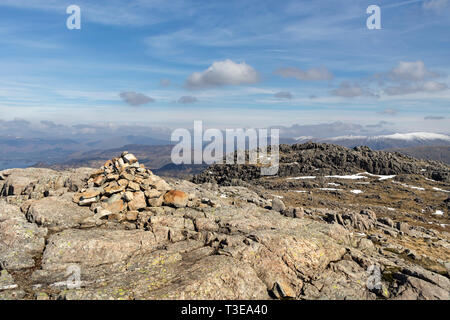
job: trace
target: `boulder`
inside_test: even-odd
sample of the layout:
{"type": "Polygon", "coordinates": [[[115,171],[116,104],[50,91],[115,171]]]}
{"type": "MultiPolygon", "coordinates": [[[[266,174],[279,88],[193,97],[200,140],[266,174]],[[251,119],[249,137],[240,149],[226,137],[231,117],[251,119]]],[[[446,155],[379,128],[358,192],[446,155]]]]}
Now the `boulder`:
{"type": "Polygon", "coordinates": [[[178,190],[171,190],[166,193],[163,198],[164,200],[164,204],[168,206],[172,206],[177,208],[181,208],[186,207],[188,200],[188,195],[182,191],[178,190]]]}
{"type": "Polygon", "coordinates": [[[281,212],[285,210],[286,208],[286,207],[282,200],[278,198],[274,198],[272,201],[272,210],[274,210],[278,212],[281,212]]]}

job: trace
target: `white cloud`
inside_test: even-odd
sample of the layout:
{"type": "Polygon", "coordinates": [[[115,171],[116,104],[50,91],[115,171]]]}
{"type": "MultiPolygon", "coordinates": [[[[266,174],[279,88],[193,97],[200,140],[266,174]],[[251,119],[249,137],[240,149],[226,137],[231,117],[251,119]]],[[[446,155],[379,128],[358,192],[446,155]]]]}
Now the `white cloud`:
{"type": "Polygon", "coordinates": [[[123,92],[118,95],[126,102],[126,103],[133,106],[137,106],[146,104],[155,101],[153,98],[149,97],[144,94],[135,92],[123,92]]]}
{"type": "Polygon", "coordinates": [[[185,86],[190,89],[199,89],[216,87],[230,85],[252,84],[258,82],[260,79],[258,72],[252,67],[244,62],[240,63],[236,63],[229,59],[222,61],[216,61],[207,69],[202,72],[196,72],[189,76],[186,82],[185,86]]]}
{"type": "Polygon", "coordinates": [[[407,81],[422,81],[428,78],[434,78],[439,76],[437,73],[429,71],[425,66],[424,62],[420,61],[410,62],[400,61],[396,67],[391,70],[388,74],[389,78],[393,80],[400,81],[406,80],[407,81]]]}
{"type": "Polygon", "coordinates": [[[446,84],[437,82],[435,81],[426,81],[422,86],[423,91],[431,92],[440,91],[447,89],[448,87],[446,84]]]}
{"type": "Polygon", "coordinates": [[[285,68],[280,68],[275,71],[275,74],[279,75],[285,78],[295,78],[299,80],[306,81],[317,81],[330,80],[333,78],[333,74],[325,67],[314,68],[304,71],[296,67],[287,67],[285,68]]]}
{"type": "Polygon", "coordinates": [[[403,95],[415,93],[420,92],[431,92],[429,93],[441,91],[448,89],[447,84],[434,81],[428,81],[423,83],[414,85],[406,85],[392,86],[388,87],[384,90],[386,94],[391,95],[403,95]]]}

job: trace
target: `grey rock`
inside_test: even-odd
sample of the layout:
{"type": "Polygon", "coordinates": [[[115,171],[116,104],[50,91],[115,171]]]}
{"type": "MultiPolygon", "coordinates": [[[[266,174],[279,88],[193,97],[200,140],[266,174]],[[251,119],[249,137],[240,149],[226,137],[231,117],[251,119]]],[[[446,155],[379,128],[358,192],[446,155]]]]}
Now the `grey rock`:
{"type": "Polygon", "coordinates": [[[285,210],[286,208],[286,207],[282,200],[278,198],[274,198],[272,201],[272,210],[274,210],[278,212],[281,212],[285,210]]]}

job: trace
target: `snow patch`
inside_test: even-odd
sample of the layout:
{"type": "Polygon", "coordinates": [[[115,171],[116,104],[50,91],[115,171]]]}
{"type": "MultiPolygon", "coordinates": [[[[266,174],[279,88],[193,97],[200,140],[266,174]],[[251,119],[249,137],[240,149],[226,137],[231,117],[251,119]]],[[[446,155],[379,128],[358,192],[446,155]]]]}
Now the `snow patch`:
{"type": "Polygon", "coordinates": [[[406,184],[394,181],[394,183],[399,184],[404,187],[413,189],[421,191],[425,191],[425,188],[414,186],[413,186],[406,184]]]}
{"type": "Polygon", "coordinates": [[[287,178],[287,180],[293,180],[308,179],[314,179],[317,177],[315,176],[301,176],[299,177],[295,177],[287,178]]]}
{"type": "Polygon", "coordinates": [[[377,180],[381,181],[389,179],[392,179],[396,177],[396,175],[378,175],[367,172],[362,172],[364,173],[359,173],[356,175],[366,175],[374,177],[378,177],[379,179],[377,180]]]}
{"type": "Polygon", "coordinates": [[[334,183],[327,183],[327,185],[334,186],[340,186],[340,184],[334,183]]]}
{"type": "Polygon", "coordinates": [[[346,179],[353,180],[363,179],[367,178],[366,177],[356,174],[352,175],[341,175],[325,176],[327,178],[346,179]]]}
{"type": "Polygon", "coordinates": [[[349,192],[356,194],[360,194],[364,192],[361,190],[352,190],[349,192]]]}
{"type": "Polygon", "coordinates": [[[436,187],[433,187],[433,190],[447,193],[450,193],[450,191],[444,190],[440,188],[436,187]]]}

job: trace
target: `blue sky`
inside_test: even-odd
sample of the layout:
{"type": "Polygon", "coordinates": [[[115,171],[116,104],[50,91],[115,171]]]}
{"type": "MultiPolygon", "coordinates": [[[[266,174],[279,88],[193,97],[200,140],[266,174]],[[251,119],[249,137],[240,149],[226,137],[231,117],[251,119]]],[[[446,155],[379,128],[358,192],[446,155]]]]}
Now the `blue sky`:
{"type": "Polygon", "coordinates": [[[30,121],[49,120],[63,124],[104,122],[133,123],[168,127],[191,126],[194,120],[203,120],[207,125],[216,127],[257,126],[330,123],[336,121],[369,125],[381,122],[387,131],[429,131],[449,133],[450,88],[450,0],[351,1],[335,0],[294,1],[186,1],[174,0],[166,1],[0,0],[0,119],[7,120],[18,118],[30,121]],[[81,30],[67,30],[66,25],[66,9],[71,3],[81,7],[81,30]],[[368,30],[366,26],[366,8],[373,3],[381,8],[381,30],[368,30]]]}

